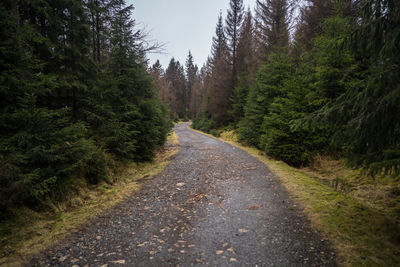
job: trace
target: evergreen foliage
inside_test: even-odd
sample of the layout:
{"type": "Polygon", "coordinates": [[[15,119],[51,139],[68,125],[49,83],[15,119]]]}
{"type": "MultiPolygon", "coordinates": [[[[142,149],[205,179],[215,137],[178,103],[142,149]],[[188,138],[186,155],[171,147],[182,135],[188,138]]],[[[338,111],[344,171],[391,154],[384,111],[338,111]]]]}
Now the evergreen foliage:
{"type": "Polygon", "coordinates": [[[349,88],[360,82],[356,77],[357,67],[349,51],[345,49],[339,51],[336,44],[338,39],[343,38],[349,31],[349,20],[338,16],[326,19],[322,24],[323,34],[314,40],[314,47],[312,51],[304,53],[300,58],[293,58],[291,65],[292,72],[284,83],[281,89],[282,95],[275,98],[270,106],[269,112],[264,118],[262,127],[261,146],[269,155],[297,167],[309,163],[317,153],[321,154],[335,150],[331,145],[332,129],[328,124],[314,124],[314,127],[300,126],[298,121],[319,110],[329,102],[341,95],[349,88]]]}
{"type": "Polygon", "coordinates": [[[135,23],[131,18],[133,7],[127,6],[123,0],[74,1],[45,1],[22,0],[0,2],[0,60],[1,64],[0,85],[0,210],[15,204],[37,205],[49,197],[53,200],[61,200],[71,189],[74,179],[83,179],[92,184],[107,179],[109,162],[114,156],[120,160],[150,160],[155,150],[164,142],[171,125],[167,117],[167,113],[157,96],[152,78],[146,69],[141,31],[134,31],[135,23]]]}
{"type": "Polygon", "coordinates": [[[253,146],[260,147],[261,125],[262,125],[264,116],[269,113],[269,108],[274,98],[282,95],[282,89],[283,83],[290,77],[290,65],[289,58],[286,52],[271,54],[268,61],[262,64],[255,78],[255,84],[250,90],[244,110],[246,114],[239,124],[239,132],[238,136],[239,140],[253,146]]]}
{"type": "MultiPolygon", "coordinates": [[[[257,0],[254,19],[250,11],[244,14],[242,1],[231,0],[225,23],[220,13],[217,23],[210,56],[197,77],[196,94],[191,94],[189,103],[198,103],[189,107],[193,112],[193,127],[208,132],[218,133],[220,128],[230,125],[237,128],[239,141],[264,150],[271,156],[295,166],[301,166],[310,163],[317,154],[329,154],[335,156],[345,156],[353,166],[367,168],[374,174],[384,171],[396,175],[400,172],[400,144],[398,132],[400,128],[399,67],[399,4],[393,0],[368,0],[356,1],[306,0],[297,5],[295,0],[257,0]],[[294,16],[296,6],[300,6],[299,21],[294,16]],[[295,29],[292,36],[290,29],[295,29]]],[[[176,83],[172,88],[181,88],[176,83]]]]}
{"type": "Polygon", "coordinates": [[[330,101],[318,112],[308,119],[331,125],[334,129],[333,141],[347,152],[347,156],[353,166],[368,168],[373,175],[383,171],[395,175],[399,175],[399,138],[398,131],[400,123],[399,114],[400,101],[399,94],[400,90],[399,54],[398,44],[399,40],[399,5],[392,1],[371,1],[361,1],[359,17],[354,18],[357,28],[351,34],[339,40],[337,50],[342,52],[350,49],[355,61],[354,66],[359,66],[354,71],[345,73],[342,69],[337,71],[348,76],[345,90],[335,98],[330,101]]]}

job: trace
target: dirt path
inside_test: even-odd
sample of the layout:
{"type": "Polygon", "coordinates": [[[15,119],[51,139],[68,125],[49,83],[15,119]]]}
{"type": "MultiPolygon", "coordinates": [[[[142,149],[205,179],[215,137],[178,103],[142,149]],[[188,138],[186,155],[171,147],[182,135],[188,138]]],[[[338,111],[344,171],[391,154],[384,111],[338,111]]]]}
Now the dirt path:
{"type": "Polygon", "coordinates": [[[145,183],[140,191],[99,218],[86,225],[78,232],[57,246],[50,249],[31,263],[31,265],[52,266],[156,266],[335,266],[335,255],[320,235],[310,228],[309,223],[289,198],[284,189],[263,164],[243,151],[230,145],[188,129],[186,124],[179,124],[175,129],[180,139],[180,152],[165,171],[145,183]]]}

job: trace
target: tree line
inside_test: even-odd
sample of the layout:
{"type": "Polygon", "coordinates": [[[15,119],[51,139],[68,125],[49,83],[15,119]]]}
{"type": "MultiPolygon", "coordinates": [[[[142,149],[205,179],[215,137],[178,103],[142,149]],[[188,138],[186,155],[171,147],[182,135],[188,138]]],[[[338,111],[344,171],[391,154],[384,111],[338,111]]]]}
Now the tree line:
{"type": "Polygon", "coordinates": [[[231,0],[226,19],[220,14],[218,18],[209,58],[200,70],[192,64],[193,55],[189,54],[185,67],[173,59],[164,73],[158,62],[153,67],[153,74],[156,78],[161,98],[178,118],[192,118],[194,128],[218,135],[221,128],[236,129],[240,142],[257,147],[272,157],[297,167],[307,165],[319,153],[347,158],[350,166],[366,168],[372,175],[383,172],[398,176],[400,168],[400,30],[400,8],[397,0],[313,0],[300,1],[286,0],[257,0],[254,12],[245,9],[242,0],[231,0]]]}
{"type": "Polygon", "coordinates": [[[35,207],[47,199],[61,200],[80,179],[92,185],[107,179],[116,161],[144,161],[152,159],[156,149],[163,144],[171,127],[167,110],[158,97],[155,83],[147,68],[146,52],[158,46],[148,44],[145,40],[145,33],[137,27],[132,15],[134,7],[126,4],[126,0],[39,0],[7,0],[0,3],[0,192],[0,209],[3,215],[6,207],[22,204],[35,207]]]}

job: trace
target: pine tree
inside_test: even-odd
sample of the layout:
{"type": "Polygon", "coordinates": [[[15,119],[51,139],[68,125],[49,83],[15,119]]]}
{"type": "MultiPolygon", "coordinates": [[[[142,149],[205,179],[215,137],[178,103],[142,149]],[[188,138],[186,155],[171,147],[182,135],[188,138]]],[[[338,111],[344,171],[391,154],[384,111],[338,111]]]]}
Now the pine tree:
{"type": "Polygon", "coordinates": [[[305,5],[301,9],[300,21],[297,25],[295,41],[297,44],[303,46],[306,50],[310,50],[313,45],[313,39],[320,35],[322,33],[321,22],[334,14],[335,5],[332,0],[307,0],[305,5]]]}
{"type": "Polygon", "coordinates": [[[283,92],[282,90],[283,84],[290,76],[290,68],[291,68],[288,55],[284,50],[283,52],[271,54],[268,60],[262,64],[255,78],[255,85],[251,87],[249,93],[245,107],[245,117],[240,121],[238,135],[239,141],[258,147],[260,147],[261,126],[265,115],[269,114],[269,109],[271,104],[276,97],[282,96],[283,92]]]}
{"type": "Polygon", "coordinates": [[[352,86],[342,95],[327,105],[323,110],[324,117],[336,127],[336,133],[335,140],[347,149],[351,162],[356,166],[368,167],[373,175],[381,171],[398,175],[400,171],[400,139],[398,133],[400,126],[400,97],[400,77],[400,68],[398,43],[399,37],[398,25],[400,24],[400,9],[396,1],[390,1],[366,0],[360,9],[360,15],[356,20],[358,27],[347,40],[356,57],[360,59],[360,65],[366,68],[365,83],[352,86]]]}
{"type": "Polygon", "coordinates": [[[1,53],[0,96],[0,185],[0,210],[17,202],[36,206],[44,199],[60,200],[70,192],[75,179],[84,179],[89,183],[96,183],[107,178],[107,160],[115,155],[122,160],[130,159],[139,160],[151,159],[155,149],[162,144],[170,127],[165,109],[156,96],[153,81],[145,67],[141,32],[134,30],[135,23],[131,18],[132,6],[126,6],[123,0],[95,0],[85,1],[71,0],[49,1],[20,0],[16,1],[5,1],[0,4],[0,49],[1,53]]]}
{"type": "Polygon", "coordinates": [[[229,55],[230,57],[229,62],[232,68],[232,80],[231,85],[233,89],[237,84],[238,75],[237,52],[238,48],[240,33],[240,29],[243,22],[244,12],[243,4],[243,0],[230,0],[230,8],[227,13],[225,24],[225,31],[227,39],[228,49],[230,53],[229,55]]]}
{"type": "Polygon", "coordinates": [[[105,178],[105,162],[103,153],[87,136],[87,127],[81,122],[77,122],[77,118],[82,118],[82,109],[79,105],[80,99],[85,97],[86,82],[82,79],[84,75],[90,75],[85,69],[87,43],[84,10],[79,1],[62,1],[56,2],[44,1],[40,3],[33,1],[9,1],[0,5],[1,41],[0,45],[2,53],[0,94],[1,104],[0,166],[2,170],[0,179],[2,186],[0,204],[1,208],[13,203],[22,203],[35,205],[46,196],[52,195],[56,199],[63,195],[60,188],[67,184],[73,174],[80,173],[91,183],[105,178]]]}
{"type": "Polygon", "coordinates": [[[186,101],[185,99],[187,94],[186,91],[187,89],[186,84],[186,80],[184,71],[184,67],[179,62],[172,58],[166,71],[165,77],[170,85],[171,95],[171,105],[170,103],[171,111],[174,113],[180,118],[186,118],[186,101]]]}
{"type": "Polygon", "coordinates": [[[255,20],[256,22],[256,31],[258,39],[259,51],[260,56],[265,57],[269,53],[273,52],[275,48],[287,47],[289,43],[289,27],[291,23],[292,15],[294,6],[292,1],[288,0],[257,0],[255,20]]]}
{"type": "Polygon", "coordinates": [[[229,52],[223,24],[222,14],[220,14],[216,28],[216,34],[213,38],[212,51],[212,58],[211,65],[212,63],[211,79],[208,88],[209,100],[207,109],[211,116],[218,126],[224,125],[231,120],[231,116],[229,115],[230,105],[229,99],[232,93],[231,80],[231,69],[228,62],[229,56],[229,52]]]}
{"type": "Polygon", "coordinates": [[[196,84],[197,73],[196,68],[194,64],[193,57],[190,51],[187,57],[185,65],[186,83],[185,105],[186,110],[193,110],[192,96],[194,88],[196,84]]]}
{"type": "Polygon", "coordinates": [[[195,65],[194,72],[196,74],[195,77],[194,84],[191,96],[191,100],[190,109],[192,113],[192,118],[195,118],[200,114],[202,107],[204,96],[204,92],[205,92],[203,84],[202,85],[201,75],[199,72],[197,65],[195,65]]]}
{"type": "Polygon", "coordinates": [[[238,44],[237,55],[238,76],[239,78],[238,85],[234,87],[233,93],[231,98],[232,108],[231,114],[236,125],[244,116],[244,107],[246,103],[247,96],[251,86],[253,86],[253,80],[256,72],[257,66],[257,59],[255,55],[255,45],[253,21],[252,15],[250,10],[248,10],[244,19],[244,22],[240,30],[240,35],[238,44]]]}

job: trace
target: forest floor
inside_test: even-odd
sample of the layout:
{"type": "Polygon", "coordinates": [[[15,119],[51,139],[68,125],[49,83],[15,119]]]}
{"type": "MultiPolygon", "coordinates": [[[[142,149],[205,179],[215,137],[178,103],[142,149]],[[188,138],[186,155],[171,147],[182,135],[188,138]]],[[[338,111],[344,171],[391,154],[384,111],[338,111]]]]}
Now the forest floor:
{"type": "Polygon", "coordinates": [[[176,125],[175,130],[179,137],[179,152],[163,172],[144,182],[140,189],[125,200],[82,226],[79,230],[62,241],[46,250],[31,261],[29,265],[55,266],[191,266],[336,266],[336,255],[328,241],[312,228],[301,208],[293,201],[279,181],[263,163],[244,151],[233,146],[189,129],[186,123],[176,125]]]}

